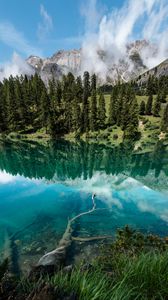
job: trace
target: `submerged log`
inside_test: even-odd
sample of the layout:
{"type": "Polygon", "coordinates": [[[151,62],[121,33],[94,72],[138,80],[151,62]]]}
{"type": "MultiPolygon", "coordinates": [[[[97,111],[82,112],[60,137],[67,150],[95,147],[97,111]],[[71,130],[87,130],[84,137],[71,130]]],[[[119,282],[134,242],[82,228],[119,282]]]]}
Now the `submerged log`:
{"type": "Polygon", "coordinates": [[[89,211],[83,212],[68,220],[68,223],[65,231],[58,245],[58,248],[48,253],[41,257],[37,264],[37,267],[42,266],[48,266],[53,265],[58,268],[60,268],[60,267],[66,259],[67,254],[68,250],[72,243],[72,241],[88,242],[90,241],[113,238],[111,237],[113,236],[100,236],[83,238],[77,237],[73,237],[73,229],[72,225],[74,224],[76,220],[85,215],[91,214],[92,213],[98,210],[102,210],[96,208],[95,198],[96,194],[92,194],[92,207],[89,211]]]}

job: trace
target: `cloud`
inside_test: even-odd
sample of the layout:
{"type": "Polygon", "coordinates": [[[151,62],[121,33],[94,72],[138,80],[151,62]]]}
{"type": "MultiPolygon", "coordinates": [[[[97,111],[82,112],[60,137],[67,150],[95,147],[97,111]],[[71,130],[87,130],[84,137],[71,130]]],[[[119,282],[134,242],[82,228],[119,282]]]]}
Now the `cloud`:
{"type": "Polygon", "coordinates": [[[42,4],[40,6],[40,14],[42,18],[42,21],[39,23],[38,28],[37,34],[39,39],[41,40],[45,40],[49,33],[52,29],[53,27],[53,23],[52,18],[48,13],[42,4]]]}
{"type": "Polygon", "coordinates": [[[36,54],[41,55],[41,50],[37,48],[32,46],[27,40],[22,33],[17,30],[14,26],[14,25],[8,22],[0,22],[0,41],[9,46],[15,51],[17,50],[18,51],[23,54],[27,56],[34,54],[34,55],[36,54]]]}
{"type": "Polygon", "coordinates": [[[0,171],[0,184],[9,184],[7,183],[15,181],[15,177],[10,174],[9,174],[4,171],[0,171]]]}
{"type": "Polygon", "coordinates": [[[0,81],[3,81],[4,78],[9,78],[11,74],[13,76],[14,76],[26,75],[24,74],[30,75],[34,74],[34,70],[28,65],[26,61],[19,56],[16,52],[14,52],[12,57],[11,61],[7,62],[2,65],[2,70],[0,70],[0,81]]]}
{"type": "Polygon", "coordinates": [[[136,37],[147,40],[143,47],[139,50],[144,63],[149,68],[153,67],[158,63],[167,58],[168,55],[166,42],[168,37],[168,4],[166,0],[128,0],[120,9],[113,9],[107,13],[100,16],[100,11],[98,8],[99,1],[92,0],[88,6],[88,14],[83,14],[85,21],[85,28],[86,28],[82,45],[82,54],[83,58],[82,65],[82,71],[87,70],[92,73],[94,72],[99,74],[102,79],[106,80],[107,76],[114,76],[113,72],[115,72],[114,67],[124,61],[125,65],[122,63],[123,67],[128,72],[133,72],[134,66],[129,56],[128,44],[136,39],[136,37]]]}
{"type": "Polygon", "coordinates": [[[104,10],[101,6],[101,10],[98,11],[97,6],[97,0],[89,0],[85,1],[81,7],[81,15],[84,17],[85,21],[85,31],[88,32],[86,31],[92,32],[96,31],[96,30],[101,19],[101,15],[100,11],[102,12],[104,10]]]}

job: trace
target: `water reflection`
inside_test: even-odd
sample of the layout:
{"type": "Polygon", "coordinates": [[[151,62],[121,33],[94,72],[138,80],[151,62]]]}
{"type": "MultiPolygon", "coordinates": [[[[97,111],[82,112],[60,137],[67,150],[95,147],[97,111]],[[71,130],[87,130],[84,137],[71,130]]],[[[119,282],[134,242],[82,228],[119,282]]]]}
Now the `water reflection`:
{"type": "Polygon", "coordinates": [[[84,236],[93,235],[114,234],[116,229],[127,224],[139,228],[144,232],[148,231],[164,235],[168,234],[168,157],[168,152],[162,141],[158,143],[152,153],[137,154],[133,151],[134,145],[122,144],[117,147],[83,143],[72,143],[61,141],[54,143],[50,142],[45,145],[27,142],[17,142],[1,141],[0,147],[0,250],[3,254],[10,252],[17,246],[20,263],[27,268],[28,263],[36,262],[38,257],[55,247],[65,229],[68,218],[90,208],[91,204],[91,194],[96,193],[96,207],[106,209],[95,212],[92,216],[82,217],[76,229],[76,235],[84,236]]]}
{"type": "MultiPolygon", "coordinates": [[[[141,154],[136,154],[133,150],[134,145],[126,144],[120,144],[119,146],[111,148],[110,146],[84,143],[73,143],[61,141],[55,143],[49,142],[48,144],[44,145],[36,143],[22,142],[10,142],[5,141],[0,143],[0,169],[11,175],[20,175],[31,179],[33,178],[40,179],[44,178],[47,180],[59,180],[63,181],[67,179],[73,179],[82,177],[84,179],[92,178],[93,174],[97,171],[103,171],[107,174],[117,175],[120,174],[125,174],[130,177],[136,178],[145,177],[149,174],[155,179],[159,178],[161,175],[167,177],[168,175],[168,151],[161,141],[158,142],[153,152],[141,154]]],[[[156,184],[158,180],[154,180],[155,184],[156,184]]]]}

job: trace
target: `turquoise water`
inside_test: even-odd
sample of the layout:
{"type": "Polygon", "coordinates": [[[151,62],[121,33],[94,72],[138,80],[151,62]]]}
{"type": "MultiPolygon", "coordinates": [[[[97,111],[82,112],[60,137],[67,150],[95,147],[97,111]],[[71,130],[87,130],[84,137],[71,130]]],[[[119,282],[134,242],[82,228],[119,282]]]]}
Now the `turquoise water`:
{"type": "Polygon", "coordinates": [[[114,235],[117,228],[128,224],[145,232],[155,233],[164,236],[168,236],[168,151],[162,143],[158,143],[152,153],[136,154],[133,150],[134,145],[123,145],[113,148],[106,146],[81,143],[72,143],[60,141],[56,143],[49,143],[45,145],[25,142],[9,142],[5,141],[0,143],[0,251],[3,256],[12,256],[16,262],[16,268],[25,268],[37,262],[39,257],[48,251],[55,248],[64,232],[68,219],[91,208],[92,204],[91,194],[96,192],[96,202],[97,208],[103,208],[90,215],[83,216],[76,224],[75,235],[82,237],[101,235],[114,235]]]}

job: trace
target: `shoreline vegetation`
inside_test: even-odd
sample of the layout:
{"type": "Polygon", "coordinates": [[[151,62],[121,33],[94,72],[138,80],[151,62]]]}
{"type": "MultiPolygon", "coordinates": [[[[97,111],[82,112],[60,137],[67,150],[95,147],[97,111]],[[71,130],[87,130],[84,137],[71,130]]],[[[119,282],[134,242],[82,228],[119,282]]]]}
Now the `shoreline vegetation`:
{"type": "Polygon", "coordinates": [[[1,137],[7,137],[13,139],[41,140],[46,141],[52,139],[63,138],[69,140],[80,140],[117,145],[126,140],[136,141],[135,148],[152,148],[155,143],[161,139],[168,142],[168,76],[163,76],[158,79],[153,76],[149,76],[148,81],[139,85],[137,80],[129,83],[122,83],[118,82],[115,86],[110,86],[111,94],[106,93],[107,86],[97,87],[97,79],[95,75],[90,76],[89,72],[85,72],[82,79],[79,75],[76,79],[71,72],[63,76],[61,81],[50,80],[47,87],[44,84],[40,77],[36,74],[28,78],[27,76],[13,77],[4,80],[0,85],[0,131],[1,137]]]}
{"type": "Polygon", "coordinates": [[[99,254],[96,258],[90,260],[89,262],[83,261],[78,265],[66,265],[62,262],[60,266],[54,267],[48,264],[47,268],[41,267],[32,269],[29,275],[18,278],[10,274],[10,265],[7,259],[0,266],[0,295],[2,300],[8,299],[23,300],[50,300],[54,299],[83,300],[103,300],[122,299],[127,300],[142,299],[146,300],[159,299],[167,299],[168,287],[167,275],[168,271],[168,237],[163,238],[150,234],[144,234],[140,231],[131,229],[128,225],[122,229],[118,229],[116,236],[113,242],[101,246],[99,254]]]}

